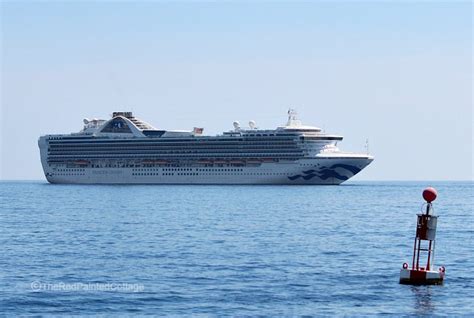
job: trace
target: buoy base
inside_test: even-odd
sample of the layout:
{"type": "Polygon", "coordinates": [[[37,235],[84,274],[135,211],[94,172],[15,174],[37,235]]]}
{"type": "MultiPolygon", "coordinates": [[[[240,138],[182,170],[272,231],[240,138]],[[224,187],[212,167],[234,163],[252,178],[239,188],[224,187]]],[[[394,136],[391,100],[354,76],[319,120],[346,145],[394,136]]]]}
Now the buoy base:
{"type": "Polygon", "coordinates": [[[419,270],[413,269],[403,268],[400,272],[400,279],[399,284],[420,285],[438,285],[442,284],[445,276],[444,269],[437,271],[429,271],[418,269],[419,270]]]}

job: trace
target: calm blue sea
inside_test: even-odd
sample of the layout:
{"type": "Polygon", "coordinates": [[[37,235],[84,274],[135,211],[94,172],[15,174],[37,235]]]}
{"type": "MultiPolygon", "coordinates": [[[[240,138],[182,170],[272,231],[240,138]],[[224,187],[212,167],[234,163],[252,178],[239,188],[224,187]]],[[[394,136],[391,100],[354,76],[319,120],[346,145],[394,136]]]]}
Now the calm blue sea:
{"type": "Polygon", "coordinates": [[[382,314],[395,316],[474,315],[474,243],[474,184],[470,182],[354,182],[339,186],[105,186],[53,185],[42,182],[2,182],[0,188],[0,313],[7,315],[130,315],[275,316],[321,315],[362,316],[382,314]],[[398,284],[399,270],[403,262],[411,260],[416,218],[422,204],[421,191],[427,186],[437,187],[439,197],[434,205],[435,214],[439,214],[435,264],[446,266],[446,280],[443,286],[407,286],[398,284]]]}

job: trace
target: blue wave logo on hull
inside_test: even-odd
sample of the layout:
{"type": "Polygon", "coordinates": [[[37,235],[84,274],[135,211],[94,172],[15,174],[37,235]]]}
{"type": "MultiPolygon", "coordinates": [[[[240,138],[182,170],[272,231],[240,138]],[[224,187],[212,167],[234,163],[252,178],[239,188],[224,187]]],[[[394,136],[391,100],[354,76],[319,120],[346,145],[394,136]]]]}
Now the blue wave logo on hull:
{"type": "Polygon", "coordinates": [[[326,180],[330,178],[333,178],[344,181],[350,178],[344,175],[339,174],[335,169],[340,168],[344,169],[348,171],[354,175],[361,171],[361,169],[355,166],[343,164],[335,164],[329,167],[322,167],[318,170],[311,170],[303,171],[303,175],[299,174],[298,175],[290,176],[287,178],[293,181],[297,179],[301,178],[305,180],[309,180],[317,176],[318,177],[323,180],[326,180]]]}

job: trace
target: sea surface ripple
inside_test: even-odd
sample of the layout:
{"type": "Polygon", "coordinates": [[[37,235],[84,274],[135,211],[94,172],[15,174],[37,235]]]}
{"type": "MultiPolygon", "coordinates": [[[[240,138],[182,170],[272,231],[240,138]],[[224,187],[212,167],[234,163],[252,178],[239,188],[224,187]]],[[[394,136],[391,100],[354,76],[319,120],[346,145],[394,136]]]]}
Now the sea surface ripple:
{"type": "Polygon", "coordinates": [[[39,182],[0,182],[0,313],[7,315],[116,315],[219,316],[367,316],[380,314],[398,316],[474,316],[473,225],[473,182],[352,182],[339,186],[135,186],[55,185],[39,182]],[[444,286],[409,286],[397,284],[402,263],[411,261],[416,219],[422,204],[421,191],[427,186],[436,186],[439,196],[435,204],[435,214],[439,214],[435,264],[446,266],[446,280],[444,286]]]}

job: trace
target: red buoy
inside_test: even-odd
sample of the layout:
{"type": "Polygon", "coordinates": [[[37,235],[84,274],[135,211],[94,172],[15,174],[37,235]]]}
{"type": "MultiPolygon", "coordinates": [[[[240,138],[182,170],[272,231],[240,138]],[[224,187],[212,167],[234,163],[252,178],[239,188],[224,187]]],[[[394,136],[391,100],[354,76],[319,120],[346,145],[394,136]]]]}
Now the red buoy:
{"type": "Polygon", "coordinates": [[[430,187],[427,187],[423,192],[423,196],[424,200],[428,202],[429,203],[433,202],[437,197],[437,192],[434,188],[430,187]]]}
{"type": "Polygon", "coordinates": [[[432,202],[437,198],[437,193],[435,189],[430,187],[425,189],[423,192],[423,198],[427,201],[426,208],[426,213],[421,214],[417,214],[417,223],[416,234],[414,243],[412,263],[410,269],[409,264],[404,263],[400,272],[400,283],[403,284],[422,285],[429,284],[442,284],[445,276],[445,267],[440,267],[437,271],[433,269],[435,242],[437,223],[438,216],[430,214],[432,210],[432,202]],[[421,254],[427,255],[426,262],[425,264],[422,259],[423,255],[421,254]]]}

